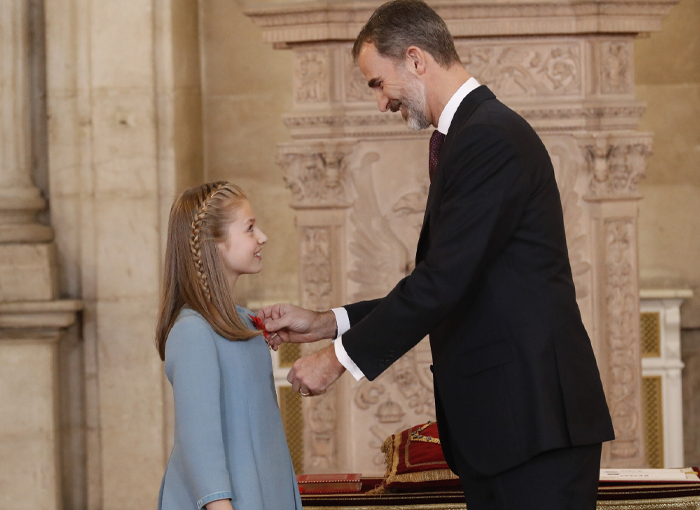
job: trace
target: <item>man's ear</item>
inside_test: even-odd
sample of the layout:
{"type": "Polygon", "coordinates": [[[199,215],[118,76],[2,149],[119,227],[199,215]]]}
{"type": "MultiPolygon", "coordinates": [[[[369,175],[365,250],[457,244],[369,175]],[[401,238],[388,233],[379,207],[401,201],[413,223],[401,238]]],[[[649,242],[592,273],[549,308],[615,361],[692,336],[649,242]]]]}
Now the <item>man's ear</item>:
{"type": "Polygon", "coordinates": [[[406,59],[405,63],[408,70],[413,73],[420,75],[424,74],[426,71],[426,64],[427,52],[416,46],[410,46],[406,51],[406,59]]]}

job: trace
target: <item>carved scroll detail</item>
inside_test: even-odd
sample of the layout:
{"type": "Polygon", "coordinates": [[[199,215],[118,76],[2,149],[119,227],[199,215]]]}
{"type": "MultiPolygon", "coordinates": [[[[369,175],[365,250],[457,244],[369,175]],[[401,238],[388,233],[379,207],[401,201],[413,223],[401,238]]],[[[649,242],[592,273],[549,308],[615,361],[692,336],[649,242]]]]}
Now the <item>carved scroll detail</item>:
{"type": "Polygon", "coordinates": [[[461,43],[456,48],[468,72],[477,78],[479,82],[488,86],[498,95],[506,97],[565,96],[582,94],[581,63],[581,48],[578,43],[534,44],[528,46],[509,44],[477,45],[461,43]]]}
{"type": "Polygon", "coordinates": [[[608,398],[615,429],[616,440],[611,444],[611,454],[613,459],[626,459],[638,456],[640,447],[638,428],[640,424],[639,410],[637,406],[638,379],[640,375],[638,345],[638,297],[636,293],[636,281],[634,258],[636,254],[635,224],[633,219],[605,220],[606,272],[606,332],[610,358],[608,398]]]}
{"type": "Polygon", "coordinates": [[[305,307],[316,310],[326,310],[331,308],[332,292],[332,274],[331,245],[332,227],[306,227],[301,230],[301,274],[302,302],[305,307]]]}
{"type": "Polygon", "coordinates": [[[293,194],[293,207],[348,207],[350,202],[347,181],[347,157],[352,151],[353,144],[347,143],[328,143],[300,146],[292,145],[280,146],[278,156],[278,163],[285,171],[285,181],[293,194]]]}

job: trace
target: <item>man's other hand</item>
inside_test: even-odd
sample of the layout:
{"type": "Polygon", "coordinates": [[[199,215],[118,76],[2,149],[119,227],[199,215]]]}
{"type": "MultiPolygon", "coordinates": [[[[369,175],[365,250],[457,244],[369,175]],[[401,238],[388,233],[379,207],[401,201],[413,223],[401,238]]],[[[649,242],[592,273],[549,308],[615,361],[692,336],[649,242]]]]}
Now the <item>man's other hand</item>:
{"type": "Polygon", "coordinates": [[[304,396],[312,396],[320,395],[326,392],[327,388],[339,378],[345,370],[344,366],[337,359],[333,344],[314,353],[298,359],[293,365],[288,375],[287,379],[292,385],[293,390],[299,392],[304,396]]]}

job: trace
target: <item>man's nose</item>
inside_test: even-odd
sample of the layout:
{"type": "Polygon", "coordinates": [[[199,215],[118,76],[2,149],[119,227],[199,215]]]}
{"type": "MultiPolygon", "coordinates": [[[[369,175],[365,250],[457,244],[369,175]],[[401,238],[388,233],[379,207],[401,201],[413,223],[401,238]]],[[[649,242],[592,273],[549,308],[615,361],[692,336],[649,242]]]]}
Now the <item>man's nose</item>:
{"type": "Polygon", "coordinates": [[[378,106],[378,108],[381,112],[385,112],[388,111],[390,102],[388,97],[386,95],[379,91],[375,91],[376,98],[378,106]]]}

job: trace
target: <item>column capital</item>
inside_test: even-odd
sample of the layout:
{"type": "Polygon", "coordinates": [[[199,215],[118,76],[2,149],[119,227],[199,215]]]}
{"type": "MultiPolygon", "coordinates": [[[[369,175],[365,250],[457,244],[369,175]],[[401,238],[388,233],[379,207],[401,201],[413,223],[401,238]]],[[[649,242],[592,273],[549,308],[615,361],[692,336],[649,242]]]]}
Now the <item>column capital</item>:
{"type": "Polygon", "coordinates": [[[293,193],[292,207],[296,209],[319,208],[349,208],[352,203],[350,196],[347,163],[348,157],[352,152],[356,143],[352,141],[323,141],[315,142],[285,144],[278,147],[278,163],[285,171],[284,180],[293,193]]]}
{"type": "Polygon", "coordinates": [[[583,154],[586,168],[590,175],[589,187],[588,192],[583,198],[588,201],[605,201],[639,199],[638,183],[645,176],[646,160],[652,153],[652,133],[631,132],[602,132],[574,136],[583,154]]]}

